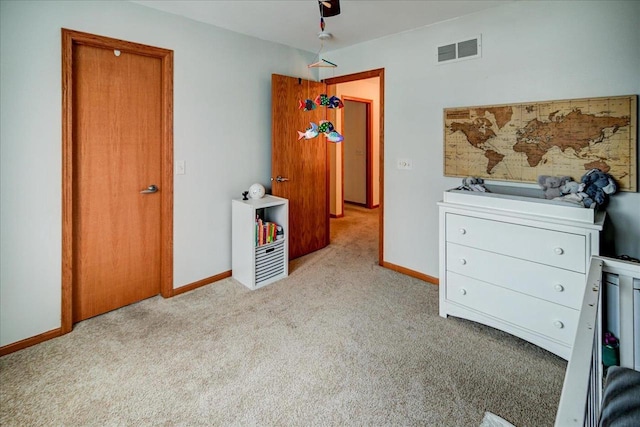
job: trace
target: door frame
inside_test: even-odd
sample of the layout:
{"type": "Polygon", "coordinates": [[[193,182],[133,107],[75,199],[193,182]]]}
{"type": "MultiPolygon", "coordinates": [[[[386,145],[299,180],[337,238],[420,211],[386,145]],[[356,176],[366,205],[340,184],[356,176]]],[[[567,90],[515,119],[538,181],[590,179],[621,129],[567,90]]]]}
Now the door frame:
{"type": "Polygon", "coordinates": [[[161,159],[161,221],[160,294],[166,298],[173,296],[173,111],[173,51],[169,50],[62,28],[62,46],[62,255],[61,334],[69,333],[73,327],[72,305],[74,279],[73,275],[74,259],[73,237],[74,201],[73,183],[74,175],[73,106],[73,45],[84,45],[121,51],[160,59],[162,72],[161,81],[162,100],[161,159]]]}
{"type": "MultiPolygon", "coordinates": [[[[373,209],[373,185],[372,181],[373,177],[372,164],[372,147],[373,121],[371,115],[373,100],[349,96],[343,96],[342,100],[365,104],[366,117],[365,158],[365,202],[364,206],[369,209],[373,209]]],[[[342,178],[341,182],[342,190],[342,212],[344,212],[344,144],[340,144],[341,154],[341,168],[342,178]]],[[[344,131],[345,122],[344,117],[344,109],[341,109],[341,122],[344,131]]]]}
{"type": "MultiPolygon", "coordinates": [[[[379,200],[378,215],[379,213],[378,265],[385,266],[384,257],[384,78],[385,68],[371,70],[342,76],[324,79],[323,82],[329,85],[344,83],[372,78],[379,77],[379,136],[379,200]]],[[[327,177],[327,182],[329,181],[329,177],[327,177]]]]}

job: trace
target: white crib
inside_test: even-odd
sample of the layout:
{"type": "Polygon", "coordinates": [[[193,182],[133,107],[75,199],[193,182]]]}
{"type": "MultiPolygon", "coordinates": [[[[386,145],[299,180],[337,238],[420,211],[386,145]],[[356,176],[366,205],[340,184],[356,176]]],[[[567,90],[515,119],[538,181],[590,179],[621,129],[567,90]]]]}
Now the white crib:
{"type": "Polygon", "coordinates": [[[640,280],[640,264],[605,257],[593,256],[591,261],[581,313],[571,356],[568,363],[559,406],[555,423],[556,427],[575,426],[599,426],[599,421],[603,392],[602,340],[603,318],[602,314],[604,274],[609,273],[618,275],[621,298],[626,308],[620,310],[620,359],[622,367],[633,368],[634,348],[633,283],[634,279],[640,280]]]}

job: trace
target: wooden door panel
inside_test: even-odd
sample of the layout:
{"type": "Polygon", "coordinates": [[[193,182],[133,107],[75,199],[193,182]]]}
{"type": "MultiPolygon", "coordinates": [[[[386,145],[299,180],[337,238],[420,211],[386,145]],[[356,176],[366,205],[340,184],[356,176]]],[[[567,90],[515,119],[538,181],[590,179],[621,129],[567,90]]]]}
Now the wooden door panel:
{"type": "Polygon", "coordinates": [[[74,99],[73,133],[74,137],[74,259],[73,320],[76,322],[157,294],[160,290],[160,216],[161,202],[160,193],[140,194],[141,190],[152,184],[161,185],[162,125],[161,59],[124,52],[116,56],[113,50],[84,45],[77,45],[73,47],[74,99]]]}
{"type": "Polygon", "coordinates": [[[272,78],[272,177],[282,176],[290,180],[283,182],[272,182],[272,194],[289,199],[289,257],[293,259],[324,247],[329,243],[328,172],[327,139],[323,134],[315,138],[298,140],[298,131],[305,131],[312,122],[319,124],[320,120],[334,121],[335,112],[322,106],[310,111],[299,110],[299,100],[314,99],[327,89],[323,83],[274,74],[272,78]]]}

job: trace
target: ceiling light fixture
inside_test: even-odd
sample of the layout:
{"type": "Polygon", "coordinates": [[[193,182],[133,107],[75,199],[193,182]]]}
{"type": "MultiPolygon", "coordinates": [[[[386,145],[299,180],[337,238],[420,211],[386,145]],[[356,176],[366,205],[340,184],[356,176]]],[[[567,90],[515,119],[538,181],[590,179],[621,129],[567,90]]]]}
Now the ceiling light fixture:
{"type": "Polygon", "coordinates": [[[323,49],[325,40],[329,40],[334,36],[325,30],[325,24],[324,17],[329,11],[338,12],[327,16],[335,16],[340,12],[338,0],[333,0],[327,1],[319,0],[320,14],[320,27],[321,31],[318,33],[318,37],[321,42],[320,49],[317,54],[317,61],[308,65],[308,68],[328,67],[333,69],[338,65],[334,63],[321,58],[321,53],[323,49]]]}

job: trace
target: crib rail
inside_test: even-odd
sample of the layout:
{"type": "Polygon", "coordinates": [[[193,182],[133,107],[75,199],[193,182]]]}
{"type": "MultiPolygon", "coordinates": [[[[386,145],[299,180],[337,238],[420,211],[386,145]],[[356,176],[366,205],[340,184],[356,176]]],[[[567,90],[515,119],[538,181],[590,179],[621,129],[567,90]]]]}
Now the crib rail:
{"type": "MultiPolygon", "coordinates": [[[[603,384],[602,346],[602,301],[603,273],[610,273],[618,275],[621,288],[631,288],[633,280],[640,277],[640,264],[603,257],[593,256],[591,260],[582,307],[572,353],[568,363],[558,410],[555,423],[555,427],[578,426],[597,426],[601,408],[603,384]]],[[[632,325],[625,327],[624,336],[628,339],[632,339],[633,319],[632,309],[626,309],[620,312],[621,333],[624,325],[632,325]]],[[[621,350],[621,366],[633,367],[633,345],[629,346],[627,341],[626,349],[621,350]]]]}
{"type": "Polygon", "coordinates": [[[602,387],[601,338],[601,315],[602,299],[601,295],[603,260],[599,257],[592,257],[586,284],[586,288],[578,326],[571,356],[568,363],[555,424],[556,427],[577,426],[596,426],[600,408],[602,387]]]}

